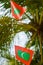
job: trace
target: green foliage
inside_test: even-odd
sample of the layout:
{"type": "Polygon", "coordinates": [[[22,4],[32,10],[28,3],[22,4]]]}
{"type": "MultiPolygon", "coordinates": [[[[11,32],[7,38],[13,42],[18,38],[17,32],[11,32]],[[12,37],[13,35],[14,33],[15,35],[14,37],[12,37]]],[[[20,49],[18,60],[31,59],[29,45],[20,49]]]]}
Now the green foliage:
{"type": "Polygon", "coordinates": [[[1,18],[0,19],[0,49],[2,45],[3,46],[6,46],[3,44],[8,44],[9,45],[11,38],[12,32],[13,34],[12,29],[12,21],[10,20],[11,18],[3,17],[1,18]],[[6,18],[6,20],[4,19],[6,18]]]}
{"type": "MultiPolygon", "coordinates": [[[[16,64],[19,65],[20,62],[17,61],[17,60],[15,60],[15,58],[13,60],[10,55],[7,55],[7,50],[8,50],[8,54],[9,54],[9,50],[8,49],[9,49],[9,47],[14,35],[15,36],[15,34],[22,31],[24,31],[24,32],[31,32],[32,33],[32,35],[30,35],[30,39],[26,45],[26,48],[29,48],[33,46],[35,46],[35,54],[34,54],[34,57],[31,63],[31,65],[38,65],[39,64],[39,65],[42,65],[43,64],[43,52],[42,51],[43,50],[43,0],[12,0],[15,1],[18,4],[22,6],[26,6],[27,7],[27,10],[23,17],[20,21],[23,21],[24,19],[27,19],[27,18],[30,19],[30,23],[27,24],[21,23],[18,22],[18,20],[9,17],[2,17],[2,18],[0,18],[0,49],[2,52],[0,52],[1,55],[6,58],[9,59],[9,63],[10,65],[15,65],[15,62],[14,61],[16,61],[16,64]],[[6,51],[6,55],[1,54],[3,53],[3,50],[4,50],[4,52],[6,51]],[[29,15],[29,13],[31,14],[29,15]],[[30,16],[30,15],[32,15],[30,16]],[[31,17],[32,16],[32,18],[31,17]],[[38,51],[39,51],[39,52],[38,51]],[[37,53],[38,52],[38,53],[37,53]],[[6,55],[7,55],[7,56],[6,55]],[[9,58],[10,57],[10,58],[9,58]]],[[[0,0],[1,3],[5,3],[2,5],[4,8],[8,9],[8,8],[12,8],[10,7],[10,0],[0,0]]],[[[21,65],[23,65],[22,63],[21,65]]]]}
{"type": "Polygon", "coordinates": [[[30,25],[26,24],[23,24],[19,23],[15,20],[13,18],[7,17],[4,17],[0,18],[0,48],[1,50],[2,46],[6,46],[4,44],[10,45],[8,44],[10,43],[12,39],[12,35],[14,35],[18,32],[23,31],[27,31],[31,29],[35,30],[35,29],[32,25],[28,24],[30,25]],[[27,26],[27,27],[26,28],[26,26],[27,26]]]}
{"type": "Polygon", "coordinates": [[[7,9],[8,8],[10,8],[10,0],[0,0],[1,3],[4,3],[3,6],[4,7],[7,9]]]}
{"type": "MultiPolygon", "coordinates": [[[[12,0],[19,4],[25,6],[23,5],[28,6],[30,5],[30,8],[32,6],[33,8],[33,6],[36,7],[43,7],[43,0],[19,0],[21,1],[17,0],[12,0]],[[36,6],[34,6],[34,5],[35,5],[36,6]]],[[[4,1],[0,0],[0,2],[7,4],[6,5],[9,4],[10,0],[2,0],[4,1]]],[[[7,6],[5,6],[5,7],[6,7],[7,6]]]]}

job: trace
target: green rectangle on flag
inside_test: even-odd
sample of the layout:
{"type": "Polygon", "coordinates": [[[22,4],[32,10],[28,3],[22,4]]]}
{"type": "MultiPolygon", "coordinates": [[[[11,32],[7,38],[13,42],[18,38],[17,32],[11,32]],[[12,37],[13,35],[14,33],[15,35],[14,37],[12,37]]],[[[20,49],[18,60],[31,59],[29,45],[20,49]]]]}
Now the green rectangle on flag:
{"type": "Polygon", "coordinates": [[[27,61],[30,59],[30,54],[25,52],[23,52],[20,50],[18,50],[18,56],[27,61]]]}
{"type": "Polygon", "coordinates": [[[15,8],[14,11],[14,12],[16,15],[20,14],[20,10],[15,8]]]}

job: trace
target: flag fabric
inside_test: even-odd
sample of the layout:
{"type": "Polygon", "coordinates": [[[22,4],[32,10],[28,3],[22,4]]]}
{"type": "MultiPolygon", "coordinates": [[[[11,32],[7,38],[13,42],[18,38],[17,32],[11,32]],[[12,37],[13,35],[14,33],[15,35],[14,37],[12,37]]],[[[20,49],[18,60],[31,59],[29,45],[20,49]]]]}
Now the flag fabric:
{"type": "Polygon", "coordinates": [[[16,59],[22,62],[23,64],[30,65],[32,58],[34,52],[32,50],[25,48],[19,46],[15,46],[15,53],[16,59]]]}
{"type": "Polygon", "coordinates": [[[22,15],[23,15],[26,10],[26,8],[22,7],[14,2],[15,1],[10,1],[11,3],[11,12],[13,17],[17,19],[20,19],[22,15]]]}

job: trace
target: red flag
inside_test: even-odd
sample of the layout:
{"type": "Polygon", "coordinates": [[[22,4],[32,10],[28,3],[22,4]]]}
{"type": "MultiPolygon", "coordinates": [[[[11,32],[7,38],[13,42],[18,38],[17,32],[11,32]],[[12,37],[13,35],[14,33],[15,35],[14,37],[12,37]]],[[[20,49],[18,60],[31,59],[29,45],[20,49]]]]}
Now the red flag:
{"type": "Polygon", "coordinates": [[[16,59],[21,61],[23,64],[30,65],[32,59],[33,53],[33,51],[29,49],[23,48],[24,47],[15,46],[15,51],[16,59]]]}
{"type": "Polygon", "coordinates": [[[11,12],[13,17],[17,19],[20,19],[22,15],[23,15],[26,10],[24,7],[22,7],[14,2],[12,0],[11,2],[11,9],[12,7],[11,12]]]}

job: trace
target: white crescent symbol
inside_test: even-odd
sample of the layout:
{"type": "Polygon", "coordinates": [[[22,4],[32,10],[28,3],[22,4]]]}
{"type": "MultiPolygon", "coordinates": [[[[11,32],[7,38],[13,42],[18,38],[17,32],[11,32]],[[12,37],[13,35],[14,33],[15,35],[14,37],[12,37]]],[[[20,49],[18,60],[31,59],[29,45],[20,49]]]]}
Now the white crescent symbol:
{"type": "Polygon", "coordinates": [[[25,52],[24,51],[21,55],[22,58],[25,57],[23,56],[25,52]]]}

